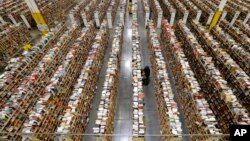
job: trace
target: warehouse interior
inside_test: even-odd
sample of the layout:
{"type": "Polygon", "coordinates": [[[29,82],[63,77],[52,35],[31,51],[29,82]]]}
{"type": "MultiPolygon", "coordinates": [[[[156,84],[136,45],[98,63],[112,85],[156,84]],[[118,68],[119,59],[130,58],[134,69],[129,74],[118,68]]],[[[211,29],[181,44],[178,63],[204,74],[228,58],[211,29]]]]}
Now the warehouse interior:
{"type": "Polygon", "coordinates": [[[250,125],[250,0],[0,0],[0,141],[226,141],[230,140],[230,130],[233,125],[250,125]]]}

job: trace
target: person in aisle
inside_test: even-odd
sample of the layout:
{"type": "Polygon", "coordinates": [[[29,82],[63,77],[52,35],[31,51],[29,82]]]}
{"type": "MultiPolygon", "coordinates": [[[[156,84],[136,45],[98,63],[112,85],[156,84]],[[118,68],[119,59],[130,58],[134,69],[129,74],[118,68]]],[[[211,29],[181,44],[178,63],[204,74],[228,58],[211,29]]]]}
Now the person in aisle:
{"type": "Polygon", "coordinates": [[[148,85],[150,80],[149,78],[150,76],[150,70],[149,66],[145,66],[143,70],[142,71],[143,76],[142,74],[143,78],[143,85],[148,85]]]}

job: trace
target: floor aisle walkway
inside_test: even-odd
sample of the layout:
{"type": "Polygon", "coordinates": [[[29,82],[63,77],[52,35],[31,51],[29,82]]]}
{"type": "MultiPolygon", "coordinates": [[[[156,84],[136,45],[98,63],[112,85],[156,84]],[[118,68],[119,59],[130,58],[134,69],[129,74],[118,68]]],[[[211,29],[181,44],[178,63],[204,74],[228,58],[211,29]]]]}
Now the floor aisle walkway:
{"type": "MultiPolygon", "coordinates": [[[[101,71],[99,75],[99,79],[97,85],[97,89],[96,94],[93,101],[92,105],[92,109],[90,113],[89,119],[90,119],[85,133],[88,134],[93,134],[93,128],[95,125],[95,120],[97,119],[97,115],[98,107],[100,103],[101,95],[101,93],[103,89],[103,85],[105,80],[105,76],[107,68],[107,63],[110,56],[110,55],[112,44],[114,32],[114,26],[116,26],[119,20],[119,13],[117,13],[114,21],[113,28],[109,30],[109,35],[108,48],[107,48],[103,62],[103,65],[101,71]]],[[[85,136],[85,140],[88,141],[96,141],[94,136],[85,136]]],[[[119,8],[119,6],[117,10],[118,12],[119,8]]]]}
{"type": "MultiPolygon", "coordinates": [[[[157,107],[156,98],[154,92],[155,92],[154,85],[153,77],[154,77],[151,72],[150,81],[150,82],[148,86],[144,86],[145,100],[145,119],[146,131],[146,135],[159,135],[160,133],[160,128],[159,115],[157,107]]],[[[150,56],[148,48],[148,43],[147,30],[145,27],[145,22],[143,10],[141,0],[138,0],[138,18],[140,41],[141,52],[142,60],[142,67],[146,66],[150,66],[151,67],[150,56]]],[[[145,139],[147,141],[160,141],[160,137],[146,136],[145,139]]],[[[152,71],[152,67],[151,69],[150,67],[151,71],[152,71]]]]}
{"type": "Polygon", "coordinates": [[[132,109],[132,85],[131,87],[132,81],[131,75],[132,71],[132,65],[131,67],[132,58],[132,22],[131,24],[132,17],[126,12],[125,20],[124,33],[122,52],[122,56],[120,72],[119,88],[117,97],[116,108],[114,126],[114,134],[121,134],[121,136],[119,136],[113,137],[113,141],[128,141],[132,140],[132,136],[128,136],[128,135],[132,135],[132,118],[133,114],[132,109]]]}

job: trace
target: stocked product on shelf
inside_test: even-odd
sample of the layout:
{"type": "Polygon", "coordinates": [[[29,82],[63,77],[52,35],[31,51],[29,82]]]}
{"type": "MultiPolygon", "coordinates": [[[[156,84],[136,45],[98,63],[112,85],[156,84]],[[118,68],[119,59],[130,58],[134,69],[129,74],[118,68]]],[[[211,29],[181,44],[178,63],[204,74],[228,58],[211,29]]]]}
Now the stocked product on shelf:
{"type": "MultiPolygon", "coordinates": [[[[232,1],[227,1],[227,2],[223,10],[223,11],[227,11],[227,14],[226,19],[230,21],[232,20],[236,11],[240,11],[241,12],[239,16],[240,19],[244,19],[246,17],[247,13],[250,10],[246,7],[244,6],[246,5],[240,5],[236,3],[231,0],[232,1]]],[[[211,2],[215,4],[212,4],[217,6],[214,8],[218,8],[217,7],[220,3],[220,1],[218,0],[211,0],[211,2]]],[[[243,1],[241,0],[236,0],[239,1],[243,1]]],[[[207,4],[206,2],[205,4],[207,4]]]]}
{"type": "MultiPolygon", "coordinates": [[[[99,75],[95,75],[99,73],[102,66],[102,61],[104,57],[106,46],[107,48],[107,24],[105,21],[101,26],[99,32],[96,37],[91,50],[88,55],[85,65],[84,65],[80,75],[77,80],[77,83],[75,84],[73,92],[69,99],[69,101],[63,113],[62,119],[59,126],[57,128],[57,133],[84,133],[88,121],[89,115],[89,113],[91,109],[91,103],[96,92],[96,86],[98,79],[99,75]]],[[[68,138],[69,138],[75,141],[79,140],[79,141],[83,139],[83,136],[72,136],[64,137],[63,135],[59,137],[63,138],[61,139],[68,138]]]]}
{"type": "Polygon", "coordinates": [[[98,12],[99,16],[99,20],[101,21],[105,18],[106,14],[107,11],[109,6],[110,6],[111,0],[104,0],[106,1],[101,1],[101,3],[99,3],[99,4],[96,11],[98,12]]]}
{"type": "Polygon", "coordinates": [[[181,43],[176,39],[174,32],[171,28],[167,20],[164,19],[162,29],[163,31],[161,36],[162,40],[162,44],[165,46],[163,50],[167,59],[170,60],[170,65],[173,71],[172,71],[175,79],[178,92],[178,97],[179,101],[183,107],[184,116],[188,125],[189,130],[190,134],[206,134],[206,136],[192,137],[194,141],[195,140],[216,140],[220,138],[220,136],[216,137],[214,135],[220,135],[221,131],[218,127],[218,123],[213,112],[210,107],[198,83],[183,51],[181,47],[181,43]]]}
{"type": "MultiPolygon", "coordinates": [[[[52,25],[54,22],[55,21],[61,21],[65,20],[65,15],[64,15],[67,9],[73,4],[74,4],[75,0],[56,0],[52,1],[48,0],[37,0],[35,1],[39,9],[48,25],[52,25]]],[[[11,0],[7,0],[7,1],[1,3],[0,6],[0,11],[2,15],[3,13],[3,18],[5,21],[9,21],[13,23],[13,21],[11,20],[9,15],[11,15],[15,21],[16,22],[23,22],[23,21],[20,15],[24,15],[28,23],[32,26],[36,25],[35,24],[35,22],[29,9],[28,6],[24,0],[18,1],[11,0]]]]}
{"type": "Polygon", "coordinates": [[[22,51],[23,47],[25,44],[30,42],[32,38],[30,33],[29,33],[27,29],[26,29],[20,24],[16,25],[12,25],[6,24],[0,33],[0,66],[5,66],[7,62],[8,62],[10,58],[17,54],[17,52],[18,52],[22,51]]]}
{"type": "Polygon", "coordinates": [[[102,134],[112,134],[113,132],[113,124],[115,112],[116,102],[116,98],[118,91],[119,72],[120,68],[121,51],[122,47],[123,31],[123,27],[122,25],[118,25],[115,29],[114,38],[112,42],[112,46],[109,59],[108,60],[107,65],[107,69],[104,82],[103,89],[101,93],[101,98],[97,113],[97,118],[95,122],[95,126],[93,128],[93,132],[94,134],[98,134],[100,135],[97,140],[104,140],[111,141],[113,137],[109,136],[102,136],[102,134]]]}
{"type": "Polygon", "coordinates": [[[222,49],[220,44],[216,41],[213,38],[207,31],[206,33],[206,29],[200,25],[194,22],[192,22],[193,29],[195,30],[199,39],[199,41],[203,46],[204,44],[205,49],[214,59],[220,71],[224,76],[224,77],[228,82],[231,87],[235,89],[234,93],[242,104],[248,111],[250,114],[250,102],[249,104],[250,98],[250,79],[249,77],[239,66],[230,56],[227,52],[222,49]]]}
{"type": "Polygon", "coordinates": [[[182,19],[184,15],[184,13],[188,11],[186,7],[185,8],[185,4],[184,6],[179,0],[169,0],[170,3],[174,6],[175,6],[176,10],[177,10],[176,17],[178,19],[182,19]]]}
{"type": "Polygon", "coordinates": [[[250,76],[250,52],[248,52],[238,43],[233,39],[232,38],[229,34],[225,33],[223,29],[221,27],[215,26],[211,31],[214,37],[220,41],[226,50],[230,55],[244,71],[250,76]]]}
{"type": "MultiPolygon", "coordinates": [[[[212,20],[215,11],[213,11],[210,7],[203,3],[203,1],[197,0],[191,0],[191,2],[199,8],[203,12],[200,19],[201,23],[206,24],[208,23],[209,24],[211,23],[206,21],[210,20],[210,17],[212,20]]],[[[188,2],[185,0],[185,4],[186,3],[188,2]]]]}
{"type": "Polygon", "coordinates": [[[150,21],[148,30],[149,44],[150,54],[151,54],[150,58],[152,65],[152,71],[154,75],[155,89],[155,94],[157,101],[157,107],[158,107],[161,129],[161,134],[166,135],[173,135],[171,136],[164,136],[163,135],[162,140],[170,140],[181,141],[182,139],[183,138],[179,135],[182,134],[181,122],[180,121],[178,109],[176,101],[174,99],[174,95],[172,90],[171,87],[170,81],[168,76],[168,72],[166,68],[166,63],[162,53],[163,51],[158,38],[155,27],[152,21],[150,21]]]}
{"type": "Polygon", "coordinates": [[[163,10],[163,13],[164,17],[170,20],[171,16],[171,12],[175,11],[175,7],[171,4],[169,0],[158,0],[160,5],[163,10]]]}
{"type": "Polygon", "coordinates": [[[86,6],[84,9],[84,13],[85,11],[87,21],[90,21],[94,19],[94,14],[95,10],[98,6],[100,4],[100,0],[91,0],[86,6]]]}
{"type": "MultiPolygon", "coordinates": [[[[133,106],[132,104],[133,110],[133,121],[132,128],[133,140],[143,140],[146,132],[145,129],[146,131],[144,112],[144,94],[142,84],[142,77],[143,79],[142,72],[142,61],[140,48],[139,41],[138,21],[137,14],[135,11],[132,16],[133,16],[132,19],[132,76],[133,100],[133,106]]],[[[133,5],[136,11],[137,8],[137,5],[133,5]]]]}
{"type": "MultiPolygon", "coordinates": [[[[25,121],[24,126],[22,130],[23,133],[54,133],[57,127],[60,122],[62,113],[67,107],[66,105],[69,100],[69,98],[73,89],[73,85],[77,78],[79,74],[82,63],[86,61],[87,56],[86,56],[90,45],[92,41],[91,39],[94,33],[94,28],[93,23],[86,27],[88,28],[83,28],[79,37],[75,41],[70,50],[67,54],[64,60],[58,68],[49,82],[42,93],[42,97],[38,98],[34,108],[30,110],[27,114],[28,118],[25,121]],[[81,47],[85,44],[85,48],[81,47]]],[[[30,138],[39,138],[43,140],[49,140],[53,139],[53,136],[47,135],[38,135],[30,138]]],[[[26,138],[25,136],[22,138],[26,138]]]]}
{"type": "MultiPolygon", "coordinates": [[[[42,94],[44,88],[49,81],[49,80],[53,75],[56,70],[55,69],[59,66],[61,62],[64,58],[73,42],[79,33],[79,26],[76,25],[64,33],[55,46],[48,51],[47,53],[39,63],[33,70],[30,75],[26,76],[18,87],[8,94],[8,98],[5,100],[0,112],[2,124],[1,125],[1,131],[14,132],[19,132],[22,127],[24,121],[31,107],[33,107],[36,102],[38,97],[42,94]]],[[[11,138],[15,140],[20,140],[20,136],[3,136],[3,138],[11,138]]]]}
{"type": "Polygon", "coordinates": [[[250,38],[240,30],[239,29],[239,28],[232,26],[230,26],[230,23],[225,20],[223,20],[220,22],[220,26],[229,34],[239,43],[250,53],[250,38]]]}
{"type": "Polygon", "coordinates": [[[75,20],[76,23],[82,23],[83,18],[82,17],[83,12],[82,14],[82,12],[84,8],[85,8],[88,3],[88,1],[82,1],[78,3],[72,8],[72,11],[71,9],[69,13],[72,14],[73,14],[74,19],[70,19],[73,20],[75,20]]]}
{"type": "Polygon", "coordinates": [[[241,105],[231,89],[228,85],[226,81],[221,77],[221,74],[217,68],[215,68],[214,64],[211,57],[205,52],[192,33],[187,26],[180,21],[178,24],[176,33],[178,34],[178,38],[183,42],[184,52],[197,79],[204,94],[205,98],[208,102],[211,109],[214,113],[218,122],[218,126],[224,134],[229,132],[229,125],[236,124],[242,124],[240,125],[250,124],[249,115],[245,108],[241,105]]]}
{"type": "Polygon", "coordinates": [[[157,27],[160,26],[162,18],[163,12],[158,1],[156,0],[149,0],[149,4],[152,11],[151,17],[152,15],[151,19],[153,19],[155,23],[157,26],[157,27]]]}
{"type": "Polygon", "coordinates": [[[249,38],[250,36],[250,28],[249,24],[245,23],[244,24],[242,20],[236,20],[235,24],[233,25],[235,26],[239,28],[240,28],[243,33],[248,35],[249,38]]]}
{"type": "Polygon", "coordinates": [[[55,31],[53,30],[43,37],[42,37],[40,41],[36,44],[28,51],[24,51],[21,56],[14,58],[13,58],[9,61],[7,66],[5,67],[5,71],[0,77],[0,85],[1,95],[0,106],[3,106],[2,105],[9,96],[11,91],[12,91],[17,88],[19,84],[26,75],[30,74],[33,69],[37,66],[39,62],[47,52],[54,43],[61,35],[66,29],[65,25],[60,26],[60,24],[55,31]]]}
{"type": "Polygon", "coordinates": [[[118,5],[119,7],[119,2],[121,1],[117,0],[111,0],[110,5],[108,9],[109,12],[110,10],[111,14],[112,22],[114,22],[117,11],[118,5]]]}

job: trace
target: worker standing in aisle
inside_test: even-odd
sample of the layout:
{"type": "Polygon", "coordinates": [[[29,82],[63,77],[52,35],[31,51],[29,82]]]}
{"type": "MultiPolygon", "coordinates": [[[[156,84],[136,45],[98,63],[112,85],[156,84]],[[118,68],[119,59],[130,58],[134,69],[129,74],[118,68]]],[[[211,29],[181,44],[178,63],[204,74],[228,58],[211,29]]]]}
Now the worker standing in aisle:
{"type": "Polygon", "coordinates": [[[143,70],[144,80],[143,78],[143,83],[144,85],[148,85],[150,80],[149,78],[150,76],[150,70],[149,66],[145,66],[143,70]]]}

